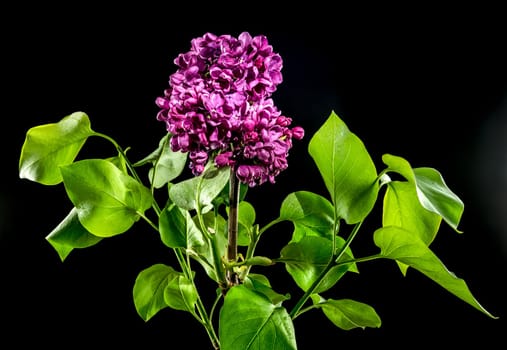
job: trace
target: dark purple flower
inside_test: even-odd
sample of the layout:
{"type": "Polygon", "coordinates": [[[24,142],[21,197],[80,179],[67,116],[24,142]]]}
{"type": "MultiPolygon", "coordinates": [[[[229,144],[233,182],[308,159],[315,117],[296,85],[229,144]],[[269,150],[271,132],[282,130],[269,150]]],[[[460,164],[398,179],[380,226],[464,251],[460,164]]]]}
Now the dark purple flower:
{"type": "Polygon", "coordinates": [[[209,159],[213,159],[217,167],[234,166],[238,179],[252,187],[268,181],[273,183],[277,175],[287,167],[287,158],[293,139],[301,140],[305,131],[300,127],[289,128],[292,120],[282,114],[274,104],[271,96],[283,79],[281,72],[283,64],[281,56],[274,52],[266,37],[262,35],[252,37],[248,32],[243,32],[236,38],[230,35],[216,35],[210,32],[191,41],[190,51],[178,55],[173,63],[179,68],[169,78],[169,88],[164,91],[164,95],[156,99],[156,104],[160,109],[156,119],[166,122],[166,128],[172,135],[170,146],[173,151],[189,152],[190,166],[194,175],[200,175],[209,159]]]}

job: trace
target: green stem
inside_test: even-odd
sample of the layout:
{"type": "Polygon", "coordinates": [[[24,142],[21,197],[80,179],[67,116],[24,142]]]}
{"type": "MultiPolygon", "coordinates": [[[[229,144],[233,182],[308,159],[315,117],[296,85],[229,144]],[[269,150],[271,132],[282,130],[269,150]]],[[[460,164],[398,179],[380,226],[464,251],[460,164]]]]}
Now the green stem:
{"type": "Polygon", "coordinates": [[[212,323],[206,311],[205,307],[199,294],[193,278],[191,270],[185,259],[185,257],[180,249],[174,248],[173,250],[175,253],[179,264],[186,278],[191,281],[194,286],[197,295],[196,306],[200,317],[196,317],[201,323],[204,327],[215,349],[219,349],[219,339],[215,331],[212,323]]]}
{"type": "Polygon", "coordinates": [[[142,182],[135,170],[133,166],[127,157],[124,150],[121,147],[115,140],[107,135],[100,133],[96,132],[92,135],[101,137],[109,141],[114,145],[117,150],[121,155],[125,161],[128,168],[132,175],[138,182],[142,183],[142,182]]]}
{"type": "MultiPolygon", "coordinates": [[[[236,175],[236,170],[235,165],[231,166],[231,171],[229,181],[229,205],[228,228],[228,235],[227,258],[227,262],[236,262],[237,258],[237,247],[238,225],[238,211],[240,187],[240,183],[236,175]]],[[[239,279],[233,268],[229,268],[227,272],[227,281],[229,287],[239,284],[239,279]]]]}
{"type": "Polygon", "coordinates": [[[200,196],[202,180],[198,183],[195,200],[196,204],[196,213],[201,231],[202,231],[206,239],[208,240],[212,255],[214,268],[216,273],[219,286],[222,289],[226,288],[227,285],[226,276],[223,266],[222,259],[219,252],[218,247],[218,243],[216,238],[217,232],[215,223],[215,229],[213,233],[209,232],[204,222],[200,202],[200,196]]]}
{"type": "MultiPolygon", "coordinates": [[[[251,241],[249,245],[248,246],[245,258],[245,260],[247,260],[253,257],[256,247],[259,241],[260,235],[259,231],[258,226],[253,226],[253,231],[251,235],[251,241]]],[[[253,265],[249,265],[246,270],[244,270],[241,274],[240,279],[243,280],[249,273],[253,265]]]]}
{"type": "Polygon", "coordinates": [[[280,223],[280,222],[285,221],[279,218],[278,218],[274,220],[273,220],[267,224],[259,230],[258,236],[262,235],[265,231],[276,224],[280,223]]]}
{"type": "Polygon", "coordinates": [[[336,261],[338,261],[350,245],[352,241],[356,235],[363,221],[357,223],[347,239],[344,245],[337,254],[332,254],[326,267],[322,270],[317,279],[313,282],[311,286],[299,300],[293,308],[290,313],[290,318],[294,319],[298,316],[301,309],[306,303],[310,297],[318,287],[322,280],[332,267],[336,266],[336,261]]]}
{"type": "MultiPolygon", "coordinates": [[[[145,220],[154,230],[158,232],[159,230],[157,226],[147,217],[143,214],[145,213],[137,212],[137,214],[145,220]]],[[[159,214],[158,212],[157,214],[159,214]]]]}

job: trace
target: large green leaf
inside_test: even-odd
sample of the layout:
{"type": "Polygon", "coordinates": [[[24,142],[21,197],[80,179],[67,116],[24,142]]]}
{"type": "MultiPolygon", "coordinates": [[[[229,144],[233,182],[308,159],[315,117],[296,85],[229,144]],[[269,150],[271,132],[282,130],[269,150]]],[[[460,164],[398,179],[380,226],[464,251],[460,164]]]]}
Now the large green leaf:
{"type": "Polygon", "coordinates": [[[156,264],[145,269],[139,273],[135,281],[133,289],[133,298],[135,307],[138,314],[144,321],[148,321],[150,319],[161,310],[169,306],[166,301],[165,295],[166,289],[171,281],[179,278],[182,274],[176,271],[172,267],[162,264],[156,264]]]}
{"type": "Polygon", "coordinates": [[[189,212],[176,206],[176,205],[171,204],[161,212],[159,222],[159,229],[162,242],[167,246],[173,248],[192,248],[196,246],[202,246],[204,243],[204,238],[202,232],[198,229],[189,212]]]}
{"type": "Polygon", "coordinates": [[[65,218],[46,236],[46,240],[50,243],[57,252],[63,262],[74,248],[83,248],[93,246],[103,239],[92,234],[85,229],[79,221],[76,208],[73,208],[65,218]]]}
{"type": "Polygon", "coordinates": [[[449,271],[439,258],[434,254],[418,236],[402,228],[394,226],[380,228],[374,232],[374,242],[381,250],[381,255],[386,258],[393,259],[401,262],[419,271],[451,293],[485,314],[493,318],[497,318],[483,308],[472,294],[464,280],[459,278],[453,273],[449,271]]]}
{"type": "Polygon", "coordinates": [[[378,191],[377,172],[374,164],[363,143],[354,133],[350,132],[347,126],[333,111],[328,119],[313,136],[309,144],[309,152],[316,164],[332,199],[338,218],[342,218],[349,224],[354,224],[364,219],[372,209],[375,203],[378,191]]]}
{"type": "Polygon", "coordinates": [[[57,123],[47,124],[33,127],[28,130],[21,152],[19,163],[19,177],[46,185],[54,185],[62,182],[62,176],[60,172],[60,166],[66,165],[72,163],[89,136],[94,134],[90,127],[90,122],[88,116],[82,112],[76,112],[63,118],[57,123]]]}
{"type": "Polygon", "coordinates": [[[274,304],[263,294],[249,289],[243,285],[238,285],[231,288],[225,296],[223,305],[220,311],[219,320],[219,336],[221,344],[221,350],[255,350],[259,349],[266,350],[283,350],[297,349],[294,326],[290,317],[285,308],[278,304],[274,304]]]}
{"type": "Polygon", "coordinates": [[[61,168],[65,188],[70,199],[76,208],[80,222],[86,229],[96,236],[107,237],[122,233],[128,230],[151,205],[152,197],[148,189],[131,177],[125,174],[109,161],[98,159],[84,159],[61,168]]]}
{"type": "Polygon", "coordinates": [[[314,193],[306,191],[299,191],[289,194],[284,200],[281,206],[279,219],[290,221],[294,224],[294,231],[292,241],[296,242],[308,235],[316,234],[321,237],[332,239],[334,233],[334,210],[333,206],[326,198],[314,193]]]}
{"type": "Polygon", "coordinates": [[[344,330],[359,328],[365,329],[366,327],[375,328],[379,328],[381,325],[381,320],[374,308],[369,305],[350,299],[341,299],[337,300],[331,299],[326,300],[317,295],[312,295],[312,300],[316,306],[320,307],[328,319],[336,326],[344,330]]]}
{"type": "Polygon", "coordinates": [[[141,160],[133,164],[137,167],[149,163],[150,163],[154,166],[149,170],[148,175],[150,182],[156,188],[160,188],[180,175],[183,171],[187,160],[188,154],[187,152],[176,152],[172,151],[169,145],[171,134],[168,133],[160,140],[157,149],[141,160]]]}

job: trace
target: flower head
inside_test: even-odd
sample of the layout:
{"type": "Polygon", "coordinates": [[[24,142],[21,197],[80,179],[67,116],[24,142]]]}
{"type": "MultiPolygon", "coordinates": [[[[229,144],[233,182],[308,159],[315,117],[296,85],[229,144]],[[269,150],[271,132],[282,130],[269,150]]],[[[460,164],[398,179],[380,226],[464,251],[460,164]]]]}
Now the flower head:
{"type": "Polygon", "coordinates": [[[302,139],[305,131],[300,127],[290,128],[291,118],[284,116],[270,97],[282,81],[281,71],[283,63],[281,56],[273,51],[265,36],[261,35],[253,37],[247,32],[242,32],[237,38],[230,35],[217,35],[209,33],[192,40],[190,50],[177,56],[174,62],[179,69],[169,77],[169,88],[164,91],[164,95],[156,99],[156,103],[160,110],[156,118],[166,123],[167,131],[172,134],[170,145],[173,151],[189,152],[190,166],[194,175],[200,175],[209,159],[213,159],[217,167],[234,166],[238,180],[251,186],[259,185],[267,181],[275,182],[275,177],[287,167],[287,157],[292,144],[292,139],[302,139]]]}

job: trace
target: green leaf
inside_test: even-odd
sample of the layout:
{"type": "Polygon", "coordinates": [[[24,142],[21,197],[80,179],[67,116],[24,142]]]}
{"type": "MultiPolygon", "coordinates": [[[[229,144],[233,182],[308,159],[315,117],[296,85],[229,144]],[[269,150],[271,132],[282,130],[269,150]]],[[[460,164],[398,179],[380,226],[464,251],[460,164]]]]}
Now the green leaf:
{"type": "Polygon", "coordinates": [[[183,275],[172,268],[172,267],[162,264],[156,264],[145,269],[138,274],[133,289],[133,295],[134,303],[137,313],[144,321],[148,321],[150,319],[161,310],[169,306],[166,301],[165,296],[166,289],[170,282],[178,278],[183,275]]]}
{"type": "Polygon", "coordinates": [[[384,154],[382,157],[383,162],[388,166],[387,171],[395,172],[401,175],[408,181],[415,184],[415,179],[412,167],[408,161],[401,157],[390,154],[384,154]]]}
{"type": "Polygon", "coordinates": [[[279,304],[286,300],[290,299],[290,296],[288,294],[284,295],[278,293],[273,290],[269,281],[264,275],[249,273],[245,279],[243,283],[246,286],[250,289],[263,294],[270,299],[271,303],[275,305],[279,304]]]}
{"type": "Polygon", "coordinates": [[[271,259],[267,257],[263,256],[254,256],[248,259],[247,259],[241,263],[241,266],[255,266],[253,265],[260,266],[269,266],[274,264],[275,262],[271,259]]]}
{"type": "Polygon", "coordinates": [[[209,211],[211,209],[213,200],[222,190],[229,180],[230,168],[228,167],[223,167],[218,169],[211,163],[209,163],[203,174],[177,183],[171,186],[169,190],[169,198],[179,207],[186,210],[190,210],[197,209],[196,200],[196,194],[199,194],[199,201],[201,209],[205,212],[209,211]]]}
{"type": "MultiPolygon", "coordinates": [[[[425,209],[419,202],[414,183],[394,181],[388,184],[384,199],[382,225],[384,226],[396,226],[401,227],[417,235],[428,247],[434,239],[440,226],[441,220],[440,216],[425,209]]],[[[406,274],[407,266],[399,262],[397,262],[403,274],[406,274]]]]}
{"type": "MultiPolygon", "coordinates": [[[[214,199],[212,202],[213,204],[216,208],[220,207],[220,205],[224,204],[227,208],[229,205],[229,194],[230,188],[229,186],[230,182],[227,182],[227,183],[221,191],[214,199]]],[[[241,183],[239,185],[239,200],[240,202],[244,200],[248,191],[249,186],[247,184],[241,183]]]]}
{"type": "Polygon", "coordinates": [[[159,222],[159,229],[162,242],[167,246],[173,248],[192,248],[196,246],[201,246],[205,243],[202,232],[198,229],[189,212],[174,205],[165,208],[160,215],[159,222]]]}
{"type": "Polygon", "coordinates": [[[328,119],[313,136],[309,144],[309,153],[316,163],[336,210],[337,217],[342,218],[349,224],[353,224],[359,222],[365,218],[374,206],[379,188],[375,166],[363,143],[355,134],[351,133],[345,124],[333,111],[328,119]]]}
{"type": "Polygon", "coordinates": [[[46,239],[57,252],[62,262],[63,262],[74,248],[83,248],[93,246],[103,239],[94,235],[93,235],[84,228],[79,221],[76,208],[73,208],[65,218],[46,237],[46,239]]]}
{"type": "MultiPolygon", "coordinates": [[[[203,223],[206,229],[212,234],[214,239],[213,243],[217,252],[218,256],[225,256],[225,253],[227,245],[227,238],[226,234],[227,228],[227,221],[219,214],[215,215],[214,211],[211,211],[203,215],[203,223]]],[[[191,253],[191,257],[200,263],[209,277],[218,283],[218,277],[216,274],[216,269],[214,265],[214,260],[212,252],[212,248],[208,242],[208,240],[204,240],[204,244],[195,246],[188,252],[191,253]]],[[[197,227],[200,227],[197,215],[192,218],[197,227]]]]}
{"type": "Polygon", "coordinates": [[[284,200],[281,206],[279,219],[290,221],[294,224],[294,233],[291,241],[296,242],[308,235],[315,235],[326,238],[332,239],[334,232],[333,228],[334,218],[334,209],[332,204],[325,198],[315,193],[304,191],[290,193],[284,200]]]}
{"type": "Polygon", "coordinates": [[[136,167],[149,163],[150,163],[154,166],[149,170],[148,175],[150,182],[156,188],[160,188],[172,180],[178,177],[183,171],[187,160],[188,154],[187,152],[175,152],[171,150],[169,143],[171,134],[167,133],[160,141],[157,149],[147,156],[133,165],[136,167]]]}
{"type": "MultiPolygon", "coordinates": [[[[290,243],[283,248],[281,252],[281,259],[286,265],[287,270],[297,284],[303,291],[307,291],[327,267],[332,256],[332,241],[321,237],[313,236],[306,236],[298,242],[290,243]]],[[[320,283],[315,293],[321,292],[330,288],[350,269],[353,269],[353,265],[349,264],[335,265],[327,273],[320,283]]],[[[343,246],[345,242],[342,238],[337,237],[337,247],[343,246]]],[[[350,249],[346,252],[351,254],[344,259],[349,260],[352,255],[350,249]]]]}
{"type": "Polygon", "coordinates": [[[446,223],[459,233],[463,233],[458,228],[459,223],[464,210],[464,205],[460,198],[449,189],[440,173],[436,170],[428,167],[412,168],[408,161],[400,157],[388,154],[384,154],[382,158],[384,163],[388,166],[388,171],[397,172],[407,179],[410,183],[415,184],[416,191],[419,201],[424,208],[442,217],[446,223]]]}
{"type": "Polygon", "coordinates": [[[417,191],[419,199],[423,207],[441,216],[447,224],[453,228],[456,232],[461,233],[458,227],[464,209],[464,205],[460,198],[449,189],[440,173],[436,169],[425,167],[415,168],[414,173],[417,185],[417,191]]]}
{"type": "Polygon", "coordinates": [[[380,228],[374,232],[374,242],[381,250],[381,255],[386,258],[393,259],[401,262],[419,271],[454,295],[490,317],[496,318],[480,305],[470,291],[464,280],[459,278],[453,273],[447,269],[441,261],[426,245],[418,236],[402,228],[394,226],[380,228]]]}
{"type": "Polygon", "coordinates": [[[344,330],[349,330],[357,328],[365,329],[366,327],[375,328],[379,328],[381,325],[381,320],[374,308],[369,305],[349,299],[342,299],[338,300],[330,299],[325,300],[316,295],[312,295],[312,299],[315,305],[321,308],[326,317],[336,326],[344,330]]]}
{"type": "Polygon", "coordinates": [[[405,182],[394,181],[389,183],[384,199],[382,223],[383,226],[398,226],[416,234],[428,247],[434,239],[439,229],[441,220],[440,216],[424,208],[419,202],[415,187],[412,183],[405,182]]]}
{"type": "Polygon", "coordinates": [[[223,305],[220,311],[219,322],[219,336],[221,343],[221,350],[249,350],[260,349],[264,350],[297,349],[294,326],[290,317],[286,309],[281,306],[272,304],[270,300],[264,295],[249,289],[243,285],[238,285],[231,288],[225,296],[223,305]]]}
{"type": "Polygon", "coordinates": [[[63,118],[57,123],[46,124],[30,128],[27,133],[21,152],[19,163],[19,177],[46,185],[54,185],[59,183],[63,180],[60,171],[60,167],[72,163],[89,136],[94,134],[90,127],[90,122],[88,116],[82,112],[76,112],[63,118]]]}
{"type": "Polygon", "coordinates": [[[246,201],[241,201],[238,206],[238,223],[239,223],[247,227],[250,227],[254,225],[256,217],[255,209],[254,209],[253,205],[246,201]]]}
{"type": "Polygon", "coordinates": [[[164,292],[164,300],[168,306],[174,309],[183,311],[187,311],[193,314],[195,313],[195,307],[197,299],[197,292],[191,280],[190,280],[182,275],[179,276],[170,280],[164,292]]]}
{"type": "Polygon", "coordinates": [[[122,172],[114,165],[106,160],[96,159],[85,159],[61,168],[65,188],[70,199],[76,208],[80,223],[93,234],[100,237],[108,237],[122,233],[128,230],[151,205],[152,197],[148,189],[131,177],[122,172]]]}
{"type": "MultiPolygon", "coordinates": [[[[238,246],[247,246],[250,244],[252,231],[256,216],[255,210],[253,206],[249,203],[245,201],[241,201],[238,206],[238,233],[237,242],[238,246]]],[[[226,207],[227,214],[229,214],[229,207],[226,207]]],[[[228,232],[225,232],[226,237],[228,232]]]]}

